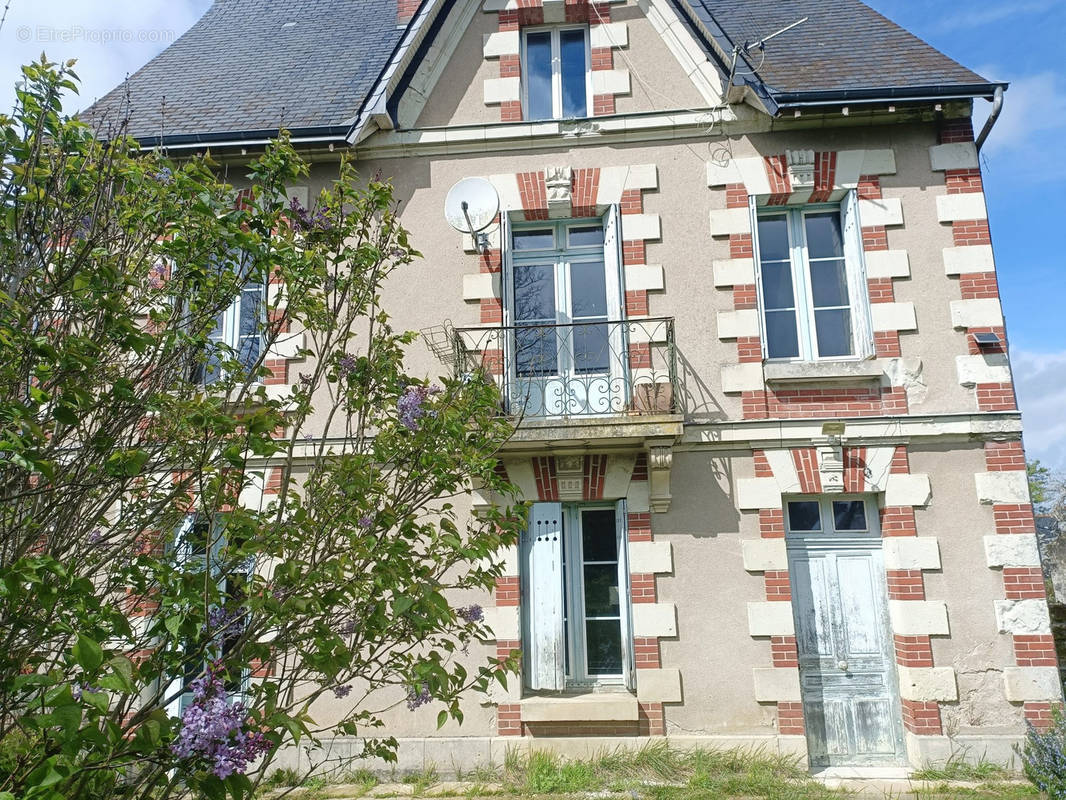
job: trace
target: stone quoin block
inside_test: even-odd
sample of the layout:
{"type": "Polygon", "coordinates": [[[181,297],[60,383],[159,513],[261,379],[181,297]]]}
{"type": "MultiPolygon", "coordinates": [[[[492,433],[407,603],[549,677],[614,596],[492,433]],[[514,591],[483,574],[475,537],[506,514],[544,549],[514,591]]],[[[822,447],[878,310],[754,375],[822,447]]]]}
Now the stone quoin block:
{"type": "Polygon", "coordinates": [[[792,603],[784,601],[764,601],[762,602],[749,602],[747,606],[749,630],[750,636],[791,636],[795,633],[792,603]]]}
{"type": "Polygon", "coordinates": [[[976,245],[943,248],[943,257],[945,268],[945,273],[950,276],[965,274],[993,272],[995,268],[993,251],[991,245],[976,245]]]}
{"type": "Polygon", "coordinates": [[[946,607],[943,602],[919,600],[889,600],[889,611],[893,632],[902,636],[925,635],[947,635],[950,633],[946,607]]]}
{"type": "Polygon", "coordinates": [[[1030,502],[1028,480],[1025,470],[989,472],[976,473],[974,477],[979,503],[987,505],[1006,504],[1024,504],[1030,502]]]}
{"type": "Polygon", "coordinates": [[[633,633],[634,637],[671,637],[677,635],[676,616],[676,606],[672,603],[637,603],[632,605],[631,609],[633,633]]]}
{"type": "Polygon", "coordinates": [[[959,384],[966,387],[970,387],[984,383],[1010,383],[1012,379],[1008,360],[1006,354],[996,353],[991,353],[984,355],[969,355],[956,357],[956,366],[959,384]]]}
{"type": "Polygon", "coordinates": [[[801,702],[801,691],[798,670],[793,668],[752,668],[755,698],[758,702],[801,702]]]}
{"type": "Polygon", "coordinates": [[[989,567],[1018,567],[1041,566],[1040,556],[1037,541],[1035,534],[1014,534],[1010,535],[986,535],[984,539],[986,562],[989,567]]]}
{"type": "Polygon", "coordinates": [[[955,670],[950,667],[910,667],[898,665],[897,670],[900,688],[900,695],[903,699],[928,702],[933,701],[954,701],[958,699],[958,695],[955,670]]]}
{"type": "Polygon", "coordinates": [[[629,542],[629,563],[630,571],[634,573],[669,573],[673,571],[672,546],[669,541],[629,542]]]}
{"type": "Polygon", "coordinates": [[[929,148],[931,167],[932,171],[940,171],[970,169],[977,169],[979,166],[977,150],[974,142],[956,142],[934,145],[929,148]]]}
{"type": "Polygon", "coordinates": [[[937,537],[897,536],[884,538],[882,542],[884,565],[886,569],[895,570],[935,570],[941,568],[941,559],[937,537]]]}
{"type": "Polygon", "coordinates": [[[751,285],[755,283],[755,270],[753,258],[738,258],[736,259],[727,259],[713,260],[712,265],[714,286],[721,288],[739,285],[751,285]]]}
{"type": "Polygon", "coordinates": [[[788,569],[788,562],[785,538],[765,538],[763,539],[749,539],[741,540],[742,559],[745,570],[750,572],[773,571],[782,571],[788,569]]]}
{"type": "Polygon", "coordinates": [[[982,298],[951,301],[950,306],[951,319],[953,328],[960,329],[983,327],[998,327],[1004,324],[1000,301],[995,298],[982,298]]]}
{"type": "Polygon", "coordinates": [[[1062,686],[1057,667],[1005,667],[1003,673],[1004,689],[1007,701],[1018,702],[1048,700],[1054,701],[1062,699],[1062,686]]]}
{"type": "Polygon", "coordinates": [[[663,669],[638,669],[636,675],[637,700],[644,702],[682,702],[681,675],[679,669],[663,669]]]}
{"type": "Polygon", "coordinates": [[[782,507],[781,490],[777,480],[771,477],[760,477],[758,478],[744,478],[736,480],[736,499],[739,508],[743,510],[772,509],[782,507]]]}
{"type": "Polygon", "coordinates": [[[997,630],[1002,633],[1025,635],[1047,635],[1051,633],[1048,604],[1045,599],[1028,598],[1024,599],[1002,599],[994,601],[997,630]]]}
{"type": "Polygon", "coordinates": [[[891,474],[886,478],[885,495],[885,505],[892,506],[924,506],[929,503],[931,496],[931,485],[928,475],[922,474],[891,474]]]}
{"type": "Polygon", "coordinates": [[[958,221],[981,220],[986,219],[987,215],[984,194],[980,192],[968,193],[938,196],[936,200],[938,220],[942,223],[958,221]]]}

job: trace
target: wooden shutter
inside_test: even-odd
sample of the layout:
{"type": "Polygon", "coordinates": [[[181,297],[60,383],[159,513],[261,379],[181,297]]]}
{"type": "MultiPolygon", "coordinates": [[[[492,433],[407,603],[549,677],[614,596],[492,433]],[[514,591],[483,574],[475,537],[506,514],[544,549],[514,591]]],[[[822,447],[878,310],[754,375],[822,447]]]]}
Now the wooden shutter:
{"type": "Polygon", "coordinates": [[[626,501],[622,499],[617,501],[615,510],[618,562],[618,576],[623,678],[626,687],[631,690],[635,690],[635,669],[633,639],[630,603],[630,593],[627,521],[626,501]]]}
{"type": "Polygon", "coordinates": [[[858,212],[858,199],[856,190],[849,190],[841,203],[841,226],[850,302],[855,351],[856,356],[860,358],[872,357],[874,350],[871,316],[864,258],[861,225],[858,212]]]}
{"type": "MultiPolygon", "coordinates": [[[[604,247],[605,281],[608,321],[625,320],[624,279],[620,206],[613,204],[609,207],[604,224],[604,247]]],[[[608,327],[609,368],[612,379],[611,383],[609,407],[612,412],[622,411],[627,403],[631,401],[629,385],[633,382],[628,373],[628,333],[626,326],[615,324],[608,327]]]]}
{"type": "Polygon", "coordinates": [[[755,277],[756,300],[761,334],[760,338],[763,360],[768,359],[768,347],[765,317],[763,305],[763,298],[758,235],[758,212],[757,197],[749,194],[748,201],[751,233],[753,268],[755,277]]]}
{"type": "Polygon", "coordinates": [[[522,565],[524,569],[528,641],[526,645],[526,668],[530,689],[562,690],[565,686],[565,643],[563,617],[563,511],[561,503],[536,503],[530,510],[527,530],[523,537],[522,565]]]}

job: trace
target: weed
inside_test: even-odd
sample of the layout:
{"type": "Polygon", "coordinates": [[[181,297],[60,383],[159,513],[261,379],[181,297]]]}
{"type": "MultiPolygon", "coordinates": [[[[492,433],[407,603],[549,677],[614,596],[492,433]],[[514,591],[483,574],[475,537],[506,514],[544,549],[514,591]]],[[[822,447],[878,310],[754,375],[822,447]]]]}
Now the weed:
{"type": "Polygon", "coordinates": [[[988,761],[983,758],[976,762],[966,761],[964,753],[955,753],[945,762],[939,766],[928,765],[913,773],[912,779],[927,781],[964,781],[981,782],[998,781],[1010,778],[1011,774],[1001,765],[988,761]]]}

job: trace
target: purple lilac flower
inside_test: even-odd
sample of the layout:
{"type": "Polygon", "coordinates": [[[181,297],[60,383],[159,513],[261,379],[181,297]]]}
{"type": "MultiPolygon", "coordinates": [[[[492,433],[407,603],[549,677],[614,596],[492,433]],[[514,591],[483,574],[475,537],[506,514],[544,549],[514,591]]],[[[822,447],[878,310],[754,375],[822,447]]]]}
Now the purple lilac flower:
{"type": "Polygon", "coordinates": [[[356,358],[350,354],[346,354],[339,359],[338,364],[341,373],[346,376],[355,371],[357,364],[356,358]]]}
{"type": "Polygon", "coordinates": [[[88,543],[92,545],[96,545],[100,543],[103,538],[103,534],[101,529],[97,528],[90,532],[88,539],[88,543]]]}
{"type": "Polygon", "coordinates": [[[154,173],[153,178],[161,183],[168,184],[172,182],[173,178],[173,171],[168,167],[164,166],[154,173]]]}
{"type": "Polygon", "coordinates": [[[423,406],[431,395],[437,394],[442,390],[435,386],[428,387],[412,384],[406,388],[397,403],[400,423],[412,431],[419,429],[419,420],[428,415],[432,417],[436,414],[423,406]]]}
{"type": "Polygon", "coordinates": [[[249,763],[270,748],[270,743],[260,731],[248,730],[248,712],[241,703],[229,703],[218,666],[211,666],[207,674],[192,682],[193,701],[183,712],[179,734],[170,748],[177,758],[202,761],[217,778],[223,779],[235,773],[243,773],[249,763]]]}
{"type": "Polygon", "coordinates": [[[430,702],[432,698],[429,689],[428,683],[424,682],[419,686],[413,686],[409,687],[407,697],[407,707],[412,711],[430,702]]]}
{"type": "Polygon", "coordinates": [[[477,604],[473,604],[467,607],[461,607],[456,609],[457,616],[470,623],[480,622],[484,620],[484,615],[483,608],[477,604]]]}
{"type": "Polygon", "coordinates": [[[234,609],[229,609],[222,607],[215,607],[209,611],[207,620],[204,627],[205,631],[218,631],[226,629],[230,627],[246,613],[246,609],[242,607],[234,609]]]}
{"type": "Polygon", "coordinates": [[[306,385],[310,385],[312,381],[312,375],[306,373],[300,372],[299,375],[299,383],[306,385]]]}
{"type": "Polygon", "coordinates": [[[347,636],[353,634],[357,627],[357,620],[353,617],[347,617],[344,621],[337,629],[338,633],[343,636],[347,636]]]}
{"type": "Polygon", "coordinates": [[[373,524],[373,518],[368,515],[362,515],[357,522],[358,526],[364,529],[369,529],[373,524]]]}
{"type": "Polygon", "coordinates": [[[353,686],[349,684],[347,685],[340,685],[333,687],[333,693],[337,699],[342,699],[348,696],[352,690],[353,686]]]}

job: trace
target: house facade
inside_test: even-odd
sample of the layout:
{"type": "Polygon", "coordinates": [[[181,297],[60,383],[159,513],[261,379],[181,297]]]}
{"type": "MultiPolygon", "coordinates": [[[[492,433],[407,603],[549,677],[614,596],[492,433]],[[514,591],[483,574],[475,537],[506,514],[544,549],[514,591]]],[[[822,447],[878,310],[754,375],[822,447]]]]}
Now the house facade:
{"type": "MultiPolygon", "coordinates": [[[[129,80],[133,135],[175,155],[208,149],[237,176],[240,164],[283,126],[314,162],[309,185],[290,188],[302,204],[333,178],[341,152],[354,157],[362,174],[389,177],[422,261],[392,280],[383,299],[398,326],[425,332],[409,361],[428,375],[485,367],[500,384],[505,412],[522,420],[499,466],[532,504],[528,529],[483,610],[496,637],[470,658],[521,650],[524,671],[503,690],[468,699],[465,723],[437,730],[432,709],[389,711],[387,733],[399,737],[401,766],[501,760],[506,747],[520,742],[582,750],[664,736],[683,744],[758,746],[807,756],[812,767],[917,765],[961,753],[1008,762],[1028,723],[1046,725],[1061,691],[1039,557],[981,177],[972,104],[1001,100],[1004,87],[971,72],[857,1],[688,0],[331,0],[312,3],[217,0],[201,22],[129,80]],[[484,218],[480,232],[456,230],[444,216],[449,189],[467,179],[452,195],[484,218]]],[[[281,354],[271,364],[279,391],[294,380],[298,362],[281,354]]],[[[100,100],[93,114],[117,110],[125,89],[100,100]]],[[[469,513],[494,499],[472,494],[469,513]]]]}

